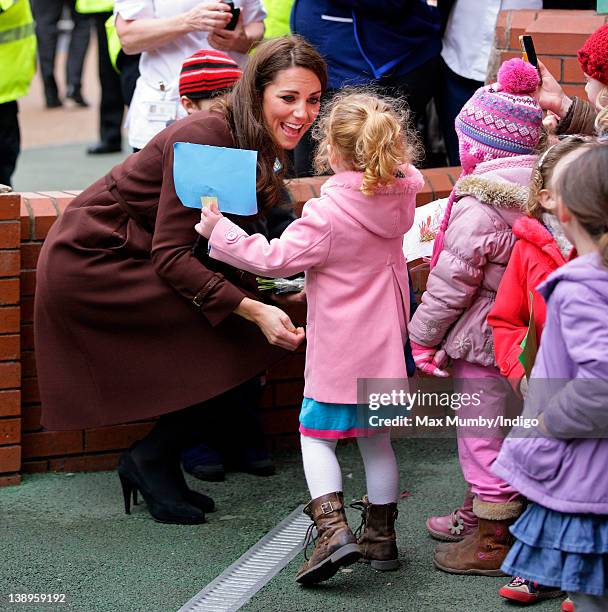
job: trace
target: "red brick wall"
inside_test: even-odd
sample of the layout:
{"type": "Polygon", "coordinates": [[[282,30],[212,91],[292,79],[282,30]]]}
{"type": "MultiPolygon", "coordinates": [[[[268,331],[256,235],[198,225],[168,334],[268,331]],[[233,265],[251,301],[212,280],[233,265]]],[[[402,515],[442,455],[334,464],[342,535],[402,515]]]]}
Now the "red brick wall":
{"type": "Polygon", "coordinates": [[[518,37],[524,34],[533,36],[536,50],[541,60],[562,85],[568,95],[586,98],[584,90],[585,80],[576,57],[577,52],[591,33],[608,21],[608,15],[598,15],[593,11],[553,10],[520,10],[516,11],[504,11],[499,16],[495,40],[496,50],[500,61],[495,64],[496,69],[501,61],[515,57],[522,57],[518,37]]]}
{"type": "Polygon", "coordinates": [[[20,480],[21,454],[21,405],[20,382],[21,374],[19,324],[20,315],[19,308],[20,235],[19,206],[20,199],[18,195],[4,195],[0,207],[0,485],[18,484],[20,480]]]}
{"type": "MultiPolygon", "coordinates": [[[[37,383],[32,319],[35,288],[35,268],[42,244],[52,224],[78,192],[26,193],[0,197],[0,298],[2,302],[0,317],[0,442],[0,485],[19,483],[19,472],[60,471],[89,471],[111,469],[115,466],[120,450],[145,435],[153,422],[141,422],[82,431],[61,432],[45,431],[40,424],[41,407],[37,383]],[[19,347],[19,316],[21,320],[21,343],[19,347]]],[[[285,359],[269,371],[263,403],[263,420],[272,447],[276,449],[297,444],[297,418],[303,387],[304,349],[285,359]]],[[[425,189],[419,194],[417,204],[423,204],[448,195],[458,175],[458,168],[424,170],[426,181],[425,189]]],[[[318,195],[323,178],[292,180],[289,187],[298,215],[307,200],[318,195]]],[[[306,311],[301,309],[290,312],[294,319],[303,322],[306,311]]],[[[423,287],[424,278],[415,283],[423,287]]]]}

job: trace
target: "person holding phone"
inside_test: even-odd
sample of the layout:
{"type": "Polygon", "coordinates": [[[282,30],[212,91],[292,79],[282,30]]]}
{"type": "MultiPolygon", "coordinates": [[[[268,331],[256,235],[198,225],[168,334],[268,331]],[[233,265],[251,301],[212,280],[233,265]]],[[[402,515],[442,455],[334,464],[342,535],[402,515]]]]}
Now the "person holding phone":
{"type": "Polygon", "coordinates": [[[230,3],[214,0],[201,2],[196,0],[117,0],[115,4],[116,26],[123,50],[128,55],[141,53],[139,77],[127,117],[128,136],[129,144],[136,150],[143,148],[157,133],[185,114],[179,103],[178,85],[179,75],[183,60],[198,50],[214,48],[226,52],[243,68],[247,61],[247,54],[251,47],[263,38],[266,13],[261,0],[236,0],[230,3]],[[238,17],[235,24],[232,16],[238,12],[238,17]],[[225,29],[234,26],[232,30],[225,29]]]}
{"type": "Polygon", "coordinates": [[[501,11],[527,9],[542,9],[542,0],[491,0],[481,3],[477,0],[439,0],[439,4],[449,16],[444,34],[441,55],[442,61],[440,83],[435,99],[450,164],[460,165],[458,138],[454,128],[455,119],[464,105],[477,89],[483,85],[486,78],[498,16],[501,11]]]}

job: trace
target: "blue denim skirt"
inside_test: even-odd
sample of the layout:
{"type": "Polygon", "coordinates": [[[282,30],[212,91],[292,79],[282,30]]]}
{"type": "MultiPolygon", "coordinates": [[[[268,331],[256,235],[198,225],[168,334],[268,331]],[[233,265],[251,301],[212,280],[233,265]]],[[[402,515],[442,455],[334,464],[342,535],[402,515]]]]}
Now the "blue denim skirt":
{"type": "Polygon", "coordinates": [[[544,585],[559,587],[566,592],[578,592],[600,596],[608,594],[608,516],[587,514],[571,514],[554,511],[532,502],[511,529],[516,540],[502,566],[504,572],[538,582],[544,585]]]}

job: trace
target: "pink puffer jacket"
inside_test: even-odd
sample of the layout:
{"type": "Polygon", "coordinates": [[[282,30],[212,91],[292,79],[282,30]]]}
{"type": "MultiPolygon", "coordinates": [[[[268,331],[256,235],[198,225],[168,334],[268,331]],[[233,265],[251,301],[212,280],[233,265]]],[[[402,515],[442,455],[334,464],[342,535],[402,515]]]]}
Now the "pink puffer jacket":
{"type": "Polygon", "coordinates": [[[425,346],[443,346],[450,357],[485,366],[495,365],[492,331],[487,322],[487,316],[494,302],[497,290],[515,242],[512,230],[513,223],[520,217],[528,195],[528,185],[535,156],[519,156],[480,163],[473,173],[460,179],[456,185],[458,201],[454,204],[444,240],[444,248],[428,279],[426,291],[409,327],[409,335],[416,342],[425,346]]]}

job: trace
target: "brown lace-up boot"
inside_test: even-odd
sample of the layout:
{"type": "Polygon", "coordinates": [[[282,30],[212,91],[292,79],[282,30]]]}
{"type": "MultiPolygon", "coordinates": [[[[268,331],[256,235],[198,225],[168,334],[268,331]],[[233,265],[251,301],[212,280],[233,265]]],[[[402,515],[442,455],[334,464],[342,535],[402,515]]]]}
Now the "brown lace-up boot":
{"type": "Polygon", "coordinates": [[[492,576],[505,576],[500,568],[513,542],[513,538],[510,533],[508,528],[523,511],[523,503],[518,500],[506,503],[494,503],[484,502],[475,497],[473,508],[479,522],[477,530],[458,543],[450,544],[437,548],[434,557],[434,563],[437,568],[449,573],[460,574],[470,574],[492,576]]]}
{"type": "Polygon", "coordinates": [[[357,540],[363,556],[363,561],[369,563],[374,570],[387,571],[397,569],[400,564],[398,558],[398,551],[396,543],[395,522],[398,515],[397,503],[381,504],[371,504],[366,496],[361,500],[356,501],[350,506],[361,510],[362,522],[358,531],[362,529],[363,533],[357,540]]]}
{"type": "Polygon", "coordinates": [[[312,500],[303,510],[314,522],[308,530],[305,544],[306,548],[312,535],[312,530],[316,525],[317,535],[312,556],[301,566],[296,575],[296,581],[301,584],[308,585],[324,581],[332,577],[340,567],[349,565],[357,561],[362,556],[355,537],[348,525],[344,509],[343,492],[334,492],[312,500]]]}

